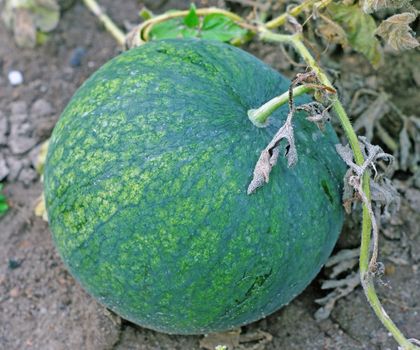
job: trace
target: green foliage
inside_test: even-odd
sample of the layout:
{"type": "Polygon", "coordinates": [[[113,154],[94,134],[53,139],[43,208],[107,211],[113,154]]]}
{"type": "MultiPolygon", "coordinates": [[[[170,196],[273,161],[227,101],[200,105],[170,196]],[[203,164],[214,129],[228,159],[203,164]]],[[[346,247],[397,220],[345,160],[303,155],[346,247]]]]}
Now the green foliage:
{"type": "Polygon", "coordinates": [[[200,38],[225,42],[238,43],[244,41],[249,35],[248,31],[234,22],[233,20],[222,14],[210,14],[202,17],[198,16],[194,5],[191,5],[189,13],[184,17],[174,18],[158,24],[154,25],[150,33],[150,39],[153,40],[177,38],[200,38]]]}
{"type": "Polygon", "coordinates": [[[139,12],[139,17],[143,19],[144,20],[148,20],[152,18],[153,18],[153,13],[145,7],[143,7],[139,12]]]}
{"type": "Polygon", "coordinates": [[[3,184],[0,183],[0,216],[6,213],[9,207],[5,195],[1,193],[1,192],[3,188],[3,184]]]}
{"type": "Polygon", "coordinates": [[[221,14],[211,14],[204,17],[202,28],[202,33],[201,38],[211,40],[216,40],[224,42],[228,42],[234,39],[239,39],[243,38],[247,36],[247,30],[241,27],[236,24],[232,20],[221,14]]]}
{"type": "Polygon", "coordinates": [[[200,22],[196,12],[196,8],[194,4],[191,4],[189,13],[188,14],[184,19],[184,23],[187,27],[191,28],[198,27],[200,22]]]}

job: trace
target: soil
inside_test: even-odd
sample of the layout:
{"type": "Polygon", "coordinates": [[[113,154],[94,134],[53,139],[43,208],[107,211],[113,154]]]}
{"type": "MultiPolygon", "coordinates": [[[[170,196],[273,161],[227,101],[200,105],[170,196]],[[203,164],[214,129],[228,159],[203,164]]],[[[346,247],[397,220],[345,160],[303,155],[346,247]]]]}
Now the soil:
{"type": "MultiPolygon", "coordinates": [[[[199,349],[206,345],[202,336],[180,336],[166,335],[142,328],[121,319],[94,301],[74,280],[65,269],[52,243],[47,223],[33,213],[42,191],[42,184],[35,168],[40,146],[49,136],[56,121],[77,87],[102,64],[119,53],[116,43],[80,2],[63,13],[58,27],[45,44],[34,49],[22,49],[16,47],[9,32],[0,22],[0,180],[5,183],[5,190],[11,209],[0,220],[0,349],[96,349],[136,349],[140,350],[175,349],[199,349]],[[10,70],[19,70],[23,75],[24,83],[12,88],[7,77],[10,70]],[[80,66],[74,66],[74,56],[80,54],[80,66]]],[[[360,287],[337,302],[329,318],[317,322],[314,315],[319,306],[314,302],[328,293],[320,287],[329,274],[324,269],[308,288],[290,304],[265,319],[242,328],[238,349],[396,349],[397,345],[377,320],[368,306],[360,287]],[[265,341],[246,342],[254,334],[265,334],[265,341]]],[[[420,218],[420,191],[410,172],[398,171],[395,176],[401,197],[401,208],[391,221],[383,223],[381,237],[381,260],[386,264],[384,282],[378,285],[379,293],[390,315],[405,334],[411,337],[420,337],[420,236],[418,225],[420,218]]],[[[393,102],[409,116],[418,111],[418,93],[419,73],[415,67],[419,57],[418,51],[399,55],[387,54],[386,66],[375,72],[359,55],[338,53],[334,61],[323,59],[325,64],[341,72],[340,84],[343,88],[343,98],[348,108],[352,94],[357,88],[366,87],[387,91],[393,102]]],[[[103,0],[101,4],[121,28],[138,22],[139,2],[103,0]]],[[[253,42],[246,48],[290,77],[301,68],[294,67],[276,47],[253,42]]],[[[336,250],[358,247],[359,222],[356,216],[349,216],[336,250]]],[[[146,1],[147,6],[157,13],[172,8],[187,8],[190,1],[146,1]]],[[[223,1],[205,1],[207,3],[223,5],[223,1]]],[[[398,141],[398,134],[390,135],[398,141]]]]}

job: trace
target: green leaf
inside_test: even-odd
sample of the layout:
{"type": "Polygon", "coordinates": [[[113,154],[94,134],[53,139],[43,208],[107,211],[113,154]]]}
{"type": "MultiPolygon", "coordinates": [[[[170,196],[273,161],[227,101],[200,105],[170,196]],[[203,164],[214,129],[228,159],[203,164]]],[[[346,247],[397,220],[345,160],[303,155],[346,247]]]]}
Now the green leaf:
{"type": "MultiPolygon", "coordinates": [[[[0,215],[4,214],[7,211],[9,207],[7,203],[6,196],[1,193],[0,194],[0,215]]],[[[2,191],[3,187],[3,184],[0,183],[0,191],[2,191]]]]}
{"type": "Polygon", "coordinates": [[[150,39],[153,40],[169,39],[176,38],[184,38],[199,37],[199,30],[196,28],[192,28],[186,27],[183,23],[183,18],[176,18],[154,25],[150,33],[150,39]]]}
{"type": "Polygon", "coordinates": [[[46,33],[38,31],[36,34],[36,44],[41,45],[42,45],[48,41],[49,37],[48,33],[46,33]]]}
{"type": "Polygon", "coordinates": [[[152,40],[169,39],[182,37],[180,33],[185,26],[183,24],[181,18],[176,18],[174,19],[168,20],[157,24],[153,26],[150,32],[150,39],[152,40]]]}
{"type": "Polygon", "coordinates": [[[374,67],[378,67],[382,60],[379,41],[375,36],[376,24],[372,16],[364,13],[362,9],[357,4],[348,6],[337,3],[331,3],[327,8],[327,10],[333,20],[339,24],[343,28],[346,33],[348,42],[351,47],[357,51],[363,54],[367,57],[374,67]]]}
{"type": "Polygon", "coordinates": [[[183,28],[180,32],[182,38],[196,38],[200,36],[199,30],[196,28],[183,28]]]}
{"type": "Polygon", "coordinates": [[[9,207],[7,203],[0,203],[0,215],[4,214],[8,209],[9,207]]]}
{"type": "Polygon", "coordinates": [[[201,34],[201,37],[204,39],[216,40],[226,42],[230,41],[237,38],[242,38],[248,34],[248,31],[238,25],[231,19],[221,14],[211,14],[204,17],[201,34]]]}
{"type": "Polygon", "coordinates": [[[153,18],[153,13],[145,7],[144,7],[140,10],[139,14],[139,18],[140,16],[144,21],[145,19],[145,21],[150,19],[153,18]]]}
{"type": "Polygon", "coordinates": [[[191,28],[198,27],[199,23],[200,22],[196,12],[196,8],[194,4],[191,4],[189,13],[187,15],[184,19],[184,23],[187,27],[191,28]]]}
{"type": "Polygon", "coordinates": [[[230,42],[247,38],[248,32],[247,30],[241,27],[229,18],[221,14],[212,14],[204,17],[203,19],[201,28],[197,27],[190,27],[185,24],[185,18],[176,18],[154,25],[150,33],[150,39],[154,40],[176,38],[189,38],[194,37],[225,42],[230,42]]]}

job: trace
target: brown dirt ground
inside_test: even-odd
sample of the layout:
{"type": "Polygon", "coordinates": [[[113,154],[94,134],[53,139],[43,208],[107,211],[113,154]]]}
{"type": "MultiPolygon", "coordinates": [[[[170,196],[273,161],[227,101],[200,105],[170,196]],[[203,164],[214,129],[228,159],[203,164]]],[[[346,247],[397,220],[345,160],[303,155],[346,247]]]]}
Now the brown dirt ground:
{"type": "MultiPolygon", "coordinates": [[[[47,224],[34,215],[34,207],[43,187],[34,169],[34,161],[40,144],[47,139],[60,113],[78,86],[103,63],[118,53],[115,43],[80,3],[64,13],[57,29],[46,44],[33,50],[17,48],[5,28],[0,23],[0,164],[4,158],[9,169],[5,190],[11,205],[9,212],[0,219],[0,349],[100,349],[136,349],[140,350],[175,349],[199,349],[200,336],[171,336],[140,328],[115,316],[88,296],[66,271],[52,244],[47,224]],[[75,47],[83,47],[87,51],[80,68],[69,66],[69,59],[75,47]],[[13,68],[24,74],[24,84],[11,88],[6,75],[13,68]]],[[[321,272],[317,279],[291,304],[266,318],[243,328],[242,333],[247,335],[260,330],[272,334],[272,340],[257,349],[397,349],[396,344],[375,318],[367,305],[360,288],[338,302],[330,317],[318,323],[313,316],[318,307],[313,301],[327,293],[319,288],[326,272],[321,272]]],[[[385,286],[378,287],[386,308],[397,324],[407,335],[420,337],[420,207],[420,190],[412,185],[406,185],[407,174],[400,174],[401,210],[391,222],[383,226],[387,234],[381,237],[381,259],[386,265],[385,286]]],[[[341,86],[364,86],[366,80],[377,89],[384,89],[391,94],[393,101],[408,114],[418,111],[418,53],[414,52],[398,56],[389,55],[388,66],[375,73],[359,56],[346,54],[340,64],[336,62],[334,68],[342,71],[341,86]],[[413,68],[417,59],[417,72],[413,68]]],[[[103,0],[102,4],[119,25],[137,22],[138,2],[103,0]]],[[[287,74],[292,75],[292,66],[274,47],[253,43],[247,49],[287,74]]],[[[349,219],[336,249],[357,247],[359,230],[356,221],[349,219]]],[[[158,12],[171,8],[186,8],[190,1],[149,1],[149,7],[158,12]]]]}

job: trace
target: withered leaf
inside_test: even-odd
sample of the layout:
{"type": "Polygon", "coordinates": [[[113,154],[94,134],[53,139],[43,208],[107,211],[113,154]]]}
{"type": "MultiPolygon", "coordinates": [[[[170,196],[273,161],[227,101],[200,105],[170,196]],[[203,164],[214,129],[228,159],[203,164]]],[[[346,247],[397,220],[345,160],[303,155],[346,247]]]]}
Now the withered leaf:
{"type": "Polygon", "coordinates": [[[321,103],[317,102],[312,102],[310,103],[304,104],[297,107],[296,110],[302,110],[308,113],[308,117],[306,117],[306,120],[315,123],[322,133],[325,131],[325,125],[330,122],[331,118],[331,117],[328,112],[328,108],[324,108],[324,107],[321,103]]]}
{"type": "Polygon", "coordinates": [[[365,13],[369,13],[383,9],[387,8],[390,9],[396,9],[401,8],[410,4],[410,0],[362,0],[361,3],[363,10],[365,13]]]}
{"type": "Polygon", "coordinates": [[[404,126],[401,131],[399,135],[400,149],[400,167],[403,171],[407,171],[408,167],[410,152],[411,145],[408,133],[406,127],[404,126]]]}
{"type": "Polygon", "coordinates": [[[314,301],[321,306],[315,313],[315,319],[319,321],[327,319],[330,315],[337,301],[342,298],[350,294],[360,283],[359,273],[353,272],[351,274],[347,275],[344,279],[338,280],[333,279],[324,281],[321,288],[324,289],[332,289],[334,290],[324,297],[316,300],[314,301]]]}
{"type": "Polygon", "coordinates": [[[229,350],[233,350],[239,346],[239,341],[241,330],[240,328],[235,330],[219,333],[213,333],[208,335],[204,337],[200,340],[200,347],[209,350],[213,350],[219,346],[223,346],[229,350]]]}
{"type": "Polygon", "coordinates": [[[373,17],[363,12],[358,4],[348,6],[338,3],[332,3],[326,8],[332,20],[339,24],[345,31],[349,45],[354,49],[367,57],[374,67],[377,67],[381,64],[382,60],[379,41],[375,36],[376,24],[373,17]]]}
{"type": "Polygon", "coordinates": [[[378,182],[371,180],[370,184],[371,188],[371,198],[373,203],[378,207],[382,209],[382,213],[381,217],[388,220],[391,216],[396,214],[400,208],[401,200],[400,196],[398,192],[395,188],[390,180],[385,177],[378,182]]]}
{"type": "Polygon", "coordinates": [[[388,112],[390,107],[387,103],[389,97],[386,93],[380,92],[378,96],[369,106],[356,121],[353,126],[356,132],[358,132],[363,128],[366,139],[370,141],[373,139],[375,126],[376,128],[379,123],[379,120],[388,112]]]}
{"type": "Polygon", "coordinates": [[[420,45],[416,38],[414,37],[413,32],[409,25],[411,23],[416,19],[416,15],[412,13],[406,12],[407,13],[397,14],[392,16],[382,22],[376,30],[376,34],[382,37],[394,50],[401,51],[414,48],[420,45]]]}
{"type": "Polygon", "coordinates": [[[347,46],[348,44],[347,35],[344,29],[336,22],[327,16],[321,14],[320,18],[324,21],[317,26],[317,33],[326,39],[328,43],[332,43],[339,44],[343,46],[347,46]]]}
{"type": "Polygon", "coordinates": [[[298,159],[297,151],[295,146],[293,128],[291,121],[290,113],[288,119],[283,126],[279,129],[265,149],[262,151],[254,169],[253,178],[248,187],[247,194],[249,195],[255,192],[260,187],[269,182],[269,176],[272,169],[276,164],[278,159],[279,153],[280,152],[279,147],[281,140],[285,139],[287,143],[285,155],[288,161],[288,167],[291,167],[295,165],[298,159]]]}
{"type": "Polygon", "coordinates": [[[14,17],[13,26],[14,36],[16,44],[20,47],[34,48],[36,44],[36,27],[33,20],[31,13],[27,9],[23,8],[19,8],[14,11],[14,17]]]}

